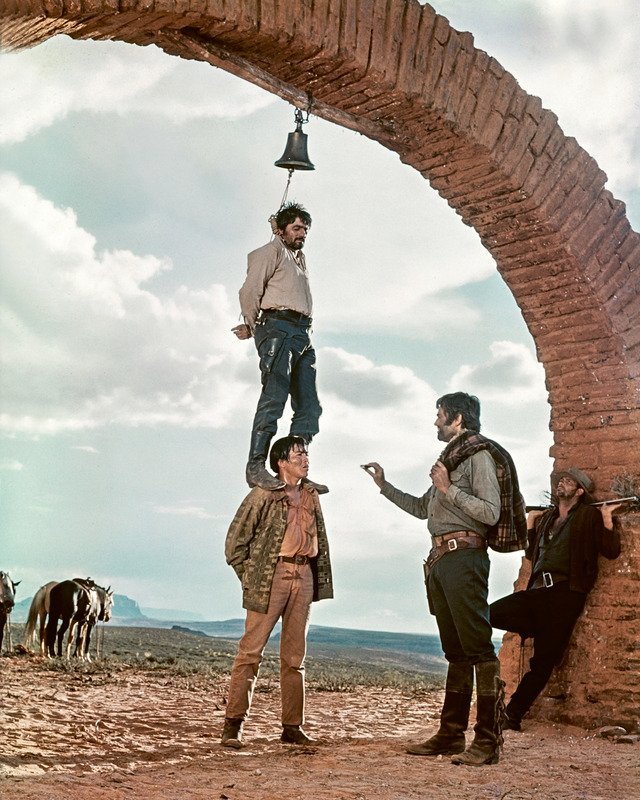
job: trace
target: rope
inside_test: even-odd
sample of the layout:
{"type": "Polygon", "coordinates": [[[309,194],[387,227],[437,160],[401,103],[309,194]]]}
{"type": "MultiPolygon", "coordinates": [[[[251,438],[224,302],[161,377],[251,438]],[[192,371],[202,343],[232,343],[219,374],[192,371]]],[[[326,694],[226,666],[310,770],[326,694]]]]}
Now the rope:
{"type": "Polygon", "coordinates": [[[284,207],[288,194],[288,192],[294,170],[289,168],[288,173],[288,178],[284,193],[280,205],[280,209],[284,207]]]}

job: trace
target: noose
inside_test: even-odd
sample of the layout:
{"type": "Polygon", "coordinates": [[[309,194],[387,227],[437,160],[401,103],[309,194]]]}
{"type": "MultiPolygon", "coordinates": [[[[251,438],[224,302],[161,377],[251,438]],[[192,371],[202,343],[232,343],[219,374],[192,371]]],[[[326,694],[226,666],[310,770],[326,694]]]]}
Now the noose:
{"type": "Polygon", "coordinates": [[[277,214],[284,206],[286,202],[291,181],[294,170],[289,168],[288,173],[288,177],[284,193],[280,204],[277,213],[271,215],[268,220],[270,224],[272,232],[272,236],[276,235],[278,231],[278,226],[276,220],[277,214]]]}

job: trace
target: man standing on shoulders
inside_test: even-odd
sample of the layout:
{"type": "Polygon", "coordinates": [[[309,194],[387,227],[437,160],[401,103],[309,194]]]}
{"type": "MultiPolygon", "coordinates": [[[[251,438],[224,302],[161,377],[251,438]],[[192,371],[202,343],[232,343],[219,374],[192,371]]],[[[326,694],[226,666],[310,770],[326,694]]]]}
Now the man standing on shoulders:
{"type": "MultiPolygon", "coordinates": [[[[246,471],[246,479],[249,486],[258,486],[267,490],[284,488],[282,482],[268,473],[265,466],[269,446],[290,394],[293,413],[289,434],[304,438],[308,445],[319,429],[318,421],[322,411],[316,388],[316,356],[310,340],[312,317],[312,300],[305,257],[302,251],[311,222],[311,215],[300,205],[289,203],[280,209],[274,218],[278,233],[269,243],[249,254],[247,276],[239,294],[243,323],[232,329],[238,339],[245,340],[254,337],[260,360],[262,389],[252,427],[250,450],[246,471]]],[[[313,484],[318,491],[327,491],[325,486],[313,484]]]]}
{"type": "Polygon", "coordinates": [[[304,481],[309,467],[306,443],[301,437],[289,436],[275,441],[270,454],[270,465],[284,485],[285,489],[267,490],[255,487],[241,504],[229,529],[225,547],[226,560],[235,570],[242,583],[243,607],[247,610],[245,630],[232,668],[224,728],[221,742],[223,746],[238,748],[242,747],[242,728],[250,707],[264,648],[277,621],[282,618],[280,645],[280,677],[283,729],[280,741],[285,743],[306,744],[312,741],[301,728],[304,718],[304,662],[306,651],[306,638],[312,601],[333,598],[332,578],[327,537],[317,491],[304,481]]]}
{"type": "Polygon", "coordinates": [[[501,740],[501,721],[504,687],[492,639],[488,602],[489,557],[487,551],[487,538],[490,533],[493,541],[516,535],[515,549],[523,549],[526,535],[524,504],[519,492],[516,471],[510,456],[501,446],[480,435],[480,403],[476,397],[458,391],[438,398],[436,423],[438,439],[448,444],[429,474],[433,484],[421,498],[401,492],[386,481],[383,468],[376,462],[364,465],[383,495],[405,511],[421,519],[427,519],[433,546],[424,567],[430,611],[436,616],[442,648],[448,663],[445,698],[438,732],[423,743],[407,746],[407,753],[426,756],[452,755],[452,763],[477,766],[498,763],[501,740]],[[466,751],[465,733],[468,723],[475,671],[478,715],[473,742],[466,751]]]}
{"type": "Polygon", "coordinates": [[[555,475],[556,486],[554,494],[557,503],[548,511],[532,510],[528,516],[529,543],[525,556],[533,565],[527,588],[490,604],[490,619],[493,627],[519,633],[523,639],[533,637],[533,654],[528,672],[524,675],[506,708],[505,728],[520,730],[522,718],[547,683],[555,666],[561,661],[575,624],[583,609],[587,595],[597,578],[599,553],[613,560],[620,554],[620,539],[611,516],[620,504],[601,505],[599,510],[589,505],[594,485],[591,479],[576,467],[555,475]]]}

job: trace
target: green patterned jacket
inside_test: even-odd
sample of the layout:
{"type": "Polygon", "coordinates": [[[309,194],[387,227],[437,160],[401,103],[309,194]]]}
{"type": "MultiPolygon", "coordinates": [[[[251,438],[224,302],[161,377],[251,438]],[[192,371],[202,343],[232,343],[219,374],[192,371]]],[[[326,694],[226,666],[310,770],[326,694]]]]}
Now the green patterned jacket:
{"type": "MultiPolygon", "coordinates": [[[[225,553],[227,563],[233,567],[243,584],[243,608],[265,614],[268,607],[272,582],[286,527],[288,507],[285,490],[266,491],[255,486],[242,502],[231,524],[226,538],[225,553]]],[[[318,555],[311,562],[314,578],[314,601],[333,598],[333,587],[328,543],[325,525],[317,492],[304,482],[300,488],[309,492],[313,497],[318,539],[318,555]]]]}

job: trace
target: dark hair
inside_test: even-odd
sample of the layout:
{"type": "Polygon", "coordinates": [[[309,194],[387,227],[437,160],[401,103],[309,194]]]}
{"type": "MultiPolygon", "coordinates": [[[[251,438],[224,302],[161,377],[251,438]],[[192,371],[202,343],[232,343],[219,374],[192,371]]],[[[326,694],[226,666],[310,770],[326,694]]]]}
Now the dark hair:
{"type": "Polygon", "coordinates": [[[270,466],[273,472],[277,475],[279,471],[278,462],[282,460],[288,461],[290,453],[298,447],[306,453],[308,447],[307,442],[303,437],[292,435],[277,440],[272,446],[269,458],[270,466]]]}
{"type": "Polygon", "coordinates": [[[446,423],[450,425],[458,414],[462,414],[462,423],[463,427],[472,432],[479,432],[481,428],[480,417],[480,403],[477,397],[463,392],[457,392],[444,395],[437,400],[436,407],[444,410],[446,417],[446,423]]]}
{"type": "Polygon", "coordinates": [[[291,202],[280,208],[276,215],[276,223],[279,230],[284,231],[287,226],[292,223],[298,218],[309,227],[311,226],[311,216],[302,205],[291,202]]]}

